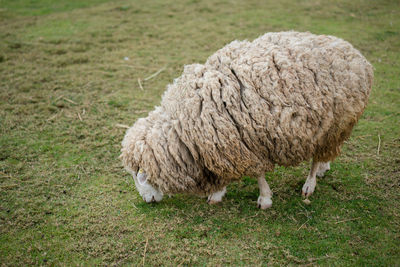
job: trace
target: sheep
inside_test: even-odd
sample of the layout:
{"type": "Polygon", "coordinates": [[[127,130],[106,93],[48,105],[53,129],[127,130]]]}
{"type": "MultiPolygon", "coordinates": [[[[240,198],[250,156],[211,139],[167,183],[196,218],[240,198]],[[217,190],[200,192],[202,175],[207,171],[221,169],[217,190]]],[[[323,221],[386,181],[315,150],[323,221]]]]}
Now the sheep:
{"type": "Polygon", "coordinates": [[[226,186],[244,176],[257,177],[260,192],[256,205],[263,210],[272,206],[272,193],[265,178],[265,173],[273,171],[275,165],[284,166],[297,166],[300,162],[312,160],[311,169],[302,190],[302,195],[307,198],[313,193],[316,186],[316,176],[323,176],[330,167],[330,162],[338,156],[343,142],[350,136],[352,129],[365,109],[373,82],[373,67],[350,43],[335,37],[290,31],[286,32],[267,33],[252,41],[233,41],[208,58],[205,64],[194,64],[185,66],[182,75],[167,87],[160,105],[145,118],[140,119],[127,131],[122,143],[121,157],[126,170],[132,174],[138,191],[146,202],[159,202],[164,194],[187,193],[208,196],[208,203],[213,204],[220,202],[226,192],[226,186]]]}

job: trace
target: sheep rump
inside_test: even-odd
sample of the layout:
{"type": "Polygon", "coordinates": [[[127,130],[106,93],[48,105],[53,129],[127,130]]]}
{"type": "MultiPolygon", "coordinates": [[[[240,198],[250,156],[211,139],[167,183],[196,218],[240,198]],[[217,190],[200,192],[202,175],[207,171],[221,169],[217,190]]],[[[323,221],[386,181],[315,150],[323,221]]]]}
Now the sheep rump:
{"type": "Polygon", "coordinates": [[[135,173],[140,166],[147,174],[149,184],[167,194],[184,192],[204,195],[219,191],[228,184],[245,176],[255,176],[273,170],[274,165],[293,166],[310,159],[326,162],[334,159],[340,152],[340,147],[348,137],[366,105],[373,81],[373,70],[368,61],[349,43],[337,37],[294,32],[266,33],[253,41],[234,41],[212,55],[204,65],[196,64],[185,66],[183,74],[167,87],[160,105],[145,118],[141,118],[128,130],[122,143],[121,157],[127,170],[135,173]]]}

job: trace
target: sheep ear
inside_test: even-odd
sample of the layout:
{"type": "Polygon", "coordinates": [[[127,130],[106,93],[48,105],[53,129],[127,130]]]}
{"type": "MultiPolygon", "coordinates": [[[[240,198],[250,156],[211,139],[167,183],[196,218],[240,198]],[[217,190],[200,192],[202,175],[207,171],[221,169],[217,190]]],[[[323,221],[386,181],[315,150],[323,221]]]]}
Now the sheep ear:
{"type": "Polygon", "coordinates": [[[140,185],[144,185],[147,181],[147,174],[142,171],[144,170],[139,169],[139,171],[137,175],[137,178],[140,185]]]}

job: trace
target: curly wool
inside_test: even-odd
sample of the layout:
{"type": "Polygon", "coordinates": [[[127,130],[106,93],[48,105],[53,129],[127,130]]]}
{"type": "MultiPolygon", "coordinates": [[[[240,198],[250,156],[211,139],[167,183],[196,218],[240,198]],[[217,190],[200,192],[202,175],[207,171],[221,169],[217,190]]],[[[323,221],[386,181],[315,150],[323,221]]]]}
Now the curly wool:
{"type": "Polygon", "coordinates": [[[185,192],[199,194],[209,194],[244,176],[254,176],[273,170],[274,165],[293,166],[310,159],[326,162],[334,159],[340,152],[340,147],[348,137],[366,105],[373,81],[373,69],[369,62],[349,43],[337,37],[294,32],[266,33],[253,41],[234,41],[212,55],[204,65],[196,64],[185,66],[183,74],[169,85],[160,105],[145,118],[139,119],[127,132],[122,144],[122,160],[127,170],[136,171],[140,167],[147,173],[149,183],[164,193],[185,192]]]}

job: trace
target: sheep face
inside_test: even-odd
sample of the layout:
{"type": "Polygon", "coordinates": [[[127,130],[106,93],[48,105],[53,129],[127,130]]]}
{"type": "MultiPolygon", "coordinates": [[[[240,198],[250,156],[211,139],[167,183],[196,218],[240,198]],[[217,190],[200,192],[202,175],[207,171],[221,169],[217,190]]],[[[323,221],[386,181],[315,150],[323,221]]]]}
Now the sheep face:
{"type": "Polygon", "coordinates": [[[139,168],[139,172],[137,174],[133,173],[133,177],[135,182],[136,187],[139,193],[142,197],[144,201],[148,203],[153,202],[157,202],[161,201],[163,197],[163,193],[153,187],[147,180],[147,174],[140,169],[139,168]]]}

